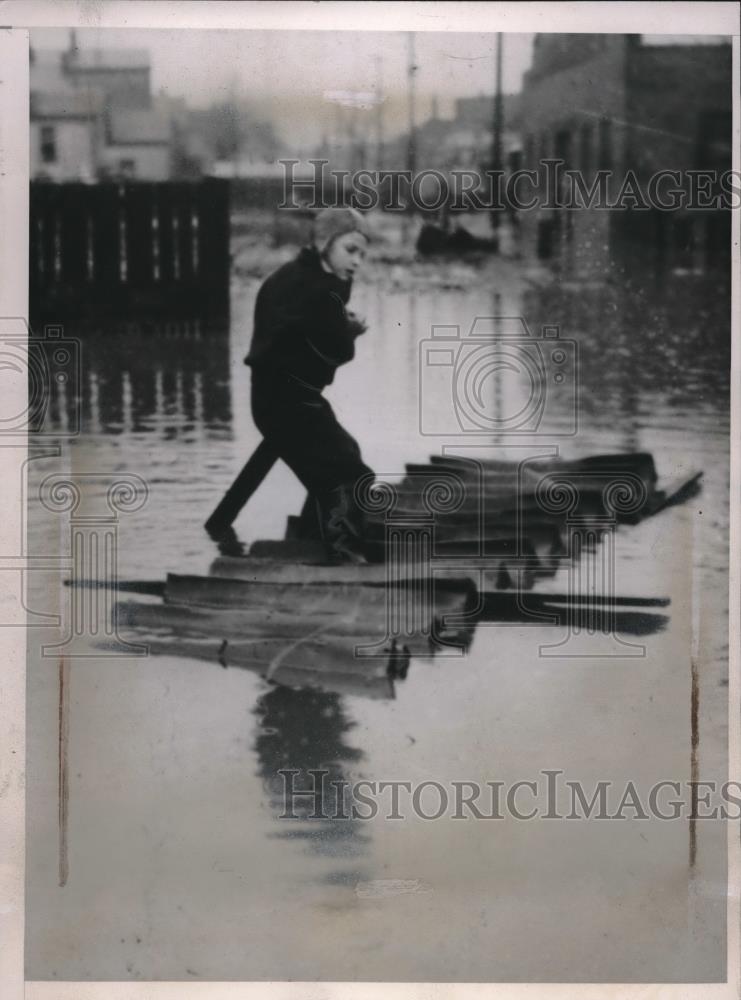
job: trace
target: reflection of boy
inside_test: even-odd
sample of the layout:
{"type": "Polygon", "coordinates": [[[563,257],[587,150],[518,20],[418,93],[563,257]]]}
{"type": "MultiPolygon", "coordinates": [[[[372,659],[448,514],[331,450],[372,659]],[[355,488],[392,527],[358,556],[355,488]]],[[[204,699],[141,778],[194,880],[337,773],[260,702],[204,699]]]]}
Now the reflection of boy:
{"type": "Polygon", "coordinates": [[[333,558],[354,562],[364,562],[361,517],[353,498],[353,489],[359,477],[373,474],[363,461],[358,444],[339,423],[322,390],[333,381],[336,368],[354,358],[356,337],[365,332],[365,325],[345,308],[350,296],[353,276],[364,261],[368,238],[364,218],[351,208],[324,209],[314,221],[313,246],[302,249],[297,257],[268,277],[258,292],[255,309],[253,339],[245,363],[252,367],[252,411],[256,426],[316,500],[324,539],[333,558]]]}

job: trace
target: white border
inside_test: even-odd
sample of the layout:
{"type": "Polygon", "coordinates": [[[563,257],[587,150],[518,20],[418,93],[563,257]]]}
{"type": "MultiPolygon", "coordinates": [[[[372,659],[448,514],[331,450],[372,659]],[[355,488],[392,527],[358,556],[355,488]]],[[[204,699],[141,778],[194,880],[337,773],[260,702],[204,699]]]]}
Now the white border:
{"type": "MultiPolygon", "coordinates": [[[[25,683],[26,637],[24,628],[0,628],[0,785],[5,789],[0,797],[0,969],[0,992],[9,999],[22,995],[15,985],[23,978],[25,802],[25,683]]],[[[24,317],[27,313],[28,289],[29,113],[28,74],[28,32],[0,29],[0,317],[24,317]]],[[[23,441],[14,440],[15,448],[0,448],[0,480],[3,484],[0,506],[0,555],[18,553],[18,540],[21,535],[21,478],[27,451],[23,441]]],[[[19,587],[19,573],[0,571],[0,593],[12,600],[19,587]]],[[[25,386],[4,384],[3,393],[13,393],[12,413],[24,413],[26,402],[25,386]]]]}
{"type": "MultiPolygon", "coordinates": [[[[25,639],[21,630],[0,629],[0,651],[4,666],[0,681],[0,732],[2,736],[2,775],[11,781],[0,802],[0,986],[4,1000],[187,1000],[192,997],[225,1000],[271,997],[358,1000],[405,997],[421,1000],[456,998],[544,998],[556,1000],[649,997],[656,1000],[722,1000],[740,996],[739,935],[741,859],[737,826],[729,824],[728,980],[726,984],[673,985],[653,984],[485,984],[133,983],[23,983],[23,831],[24,818],[22,753],[25,719],[25,639]]],[[[670,24],[672,34],[734,34],[734,169],[739,170],[739,3],[337,3],[241,3],[101,2],[81,3],[8,0],[0,5],[0,23],[17,29],[54,26],[160,28],[466,31],[554,31],[662,34],[670,24]]],[[[26,315],[28,236],[28,33],[0,29],[0,316],[26,315]],[[12,149],[2,148],[9,135],[13,137],[12,149]]],[[[741,367],[739,297],[741,214],[736,210],[733,221],[733,330],[731,451],[731,522],[729,728],[729,778],[741,781],[741,734],[739,730],[740,579],[738,554],[741,549],[738,516],[741,493],[741,442],[740,411],[741,367]]],[[[19,498],[7,497],[8,515],[0,520],[0,542],[19,516],[19,498]]],[[[17,469],[7,469],[7,455],[0,454],[4,483],[19,482],[17,469]]],[[[0,574],[0,588],[8,587],[7,574],[0,574]]]]}
{"type": "MultiPolygon", "coordinates": [[[[732,303],[731,318],[732,340],[731,368],[730,503],[729,560],[729,628],[728,751],[729,780],[741,781],[741,723],[739,707],[741,703],[741,520],[739,513],[741,506],[741,311],[739,307],[741,290],[741,211],[735,210],[732,217],[732,303]]],[[[728,836],[728,893],[727,926],[728,981],[734,986],[734,995],[741,998],[741,844],[737,827],[729,823],[728,836]]],[[[741,170],[741,40],[737,32],[733,40],[733,171],[741,170]]]]}
{"type": "Polygon", "coordinates": [[[222,2],[195,0],[186,3],[157,0],[99,0],[84,3],[71,0],[7,0],[0,7],[2,23],[24,27],[74,26],[79,27],[164,28],[357,30],[378,31],[490,31],[529,32],[537,30],[613,33],[639,33],[666,34],[668,25],[672,34],[738,34],[739,5],[735,3],[657,2],[548,3],[536,2],[509,3],[449,2],[343,2],[339,0],[324,0],[320,3],[264,0],[222,2]]]}

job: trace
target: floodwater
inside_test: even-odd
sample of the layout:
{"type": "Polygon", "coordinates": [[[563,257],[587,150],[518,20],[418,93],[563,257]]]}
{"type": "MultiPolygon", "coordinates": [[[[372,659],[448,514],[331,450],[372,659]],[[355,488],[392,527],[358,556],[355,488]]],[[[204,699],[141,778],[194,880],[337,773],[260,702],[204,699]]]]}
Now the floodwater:
{"type": "MultiPolygon", "coordinates": [[[[68,705],[63,819],[59,809],[59,651],[38,649],[61,640],[55,627],[33,629],[29,640],[28,727],[27,977],[31,979],[484,981],[716,981],[725,979],[726,829],[720,822],[631,818],[615,821],[486,819],[420,818],[401,791],[402,820],[387,820],[388,791],[374,819],[280,819],[284,804],[279,768],[328,768],[331,779],[413,782],[544,782],[543,770],[561,770],[590,795],[598,780],[614,781],[616,804],[628,780],[645,796],[656,781],[723,780],[727,770],[727,570],[729,302],[727,290],[709,278],[681,276],[604,288],[563,284],[541,287],[515,262],[493,260],[480,265],[376,265],[350,303],[370,323],[353,363],[339,373],[329,397],[378,475],[392,476],[445,447],[479,457],[651,451],[662,482],[704,470],[701,496],[615,535],[617,594],[671,598],[663,627],[620,639],[604,649],[553,647],[565,638],[559,627],[490,623],[479,628],[468,656],[413,662],[393,701],[272,686],[251,672],[170,656],[74,656],[64,664],[68,705]],[[507,417],[529,405],[522,371],[499,367],[470,404],[500,415],[496,430],[462,431],[452,391],[465,339],[476,317],[524,318],[537,341],[543,326],[558,327],[569,370],[563,382],[549,381],[539,423],[516,436],[507,417]],[[60,887],[60,851],[67,867],[60,887]]],[[[29,463],[29,538],[33,555],[69,554],[70,512],[52,512],[37,501],[42,480],[60,471],[84,482],[89,512],[100,515],[110,479],[134,473],[147,484],[146,504],[117,515],[118,576],[125,580],[162,580],[168,571],[205,573],[215,552],[200,526],[258,440],[248,408],[249,373],[241,362],[248,346],[256,279],[234,281],[231,330],[101,330],[82,338],[81,434],[66,440],[58,434],[75,428],[75,400],[55,397],[42,443],[62,446],[61,456],[40,455],[29,463]]],[[[236,525],[243,540],[282,537],[287,514],[299,512],[303,492],[287,470],[277,466],[236,525]]],[[[57,586],[70,564],[30,574],[28,600],[32,613],[69,615],[70,592],[57,586]]],[[[526,788],[517,801],[526,813],[532,801],[526,788]]],[[[421,807],[435,812],[434,788],[421,807]]]]}

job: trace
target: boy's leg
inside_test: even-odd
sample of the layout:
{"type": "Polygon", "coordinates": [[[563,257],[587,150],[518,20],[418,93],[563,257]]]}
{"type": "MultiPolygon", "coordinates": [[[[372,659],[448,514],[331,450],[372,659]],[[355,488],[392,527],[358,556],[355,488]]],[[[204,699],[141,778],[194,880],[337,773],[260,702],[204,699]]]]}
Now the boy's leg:
{"type": "Polygon", "coordinates": [[[253,415],[257,426],[306,488],[311,498],[316,498],[322,534],[329,548],[342,552],[350,558],[354,549],[360,552],[362,545],[363,519],[354,497],[354,487],[359,478],[374,474],[364,462],[357,442],[339,423],[330,405],[320,394],[284,378],[277,378],[261,385],[253,379],[253,415]]]}
{"type": "Polygon", "coordinates": [[[358,443],[340,424],[327,400],[318,392],[307,389],[285,377],[272,376],[269,380],[253,380],[253,415],[257,427],[274,448],[281,459],[291,468],[310,494],[317,496],[340,486],[354,485],[360,477],[374,474],[363,461],[358,443]]]}
{"type": "Polygon", "coordinates": [[[312,494],[307,492],[306,498],[298,520],[298,537],[305,539],[316,540],[321,539],[321,527],[317,505],[317,499],[312,494]]]}

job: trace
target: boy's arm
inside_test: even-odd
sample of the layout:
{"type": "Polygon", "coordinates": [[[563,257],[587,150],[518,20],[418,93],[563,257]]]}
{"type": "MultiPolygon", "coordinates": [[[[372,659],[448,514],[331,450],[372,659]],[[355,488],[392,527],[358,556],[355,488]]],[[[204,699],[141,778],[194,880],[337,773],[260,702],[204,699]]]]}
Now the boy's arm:
{"type": "Polygon", "coordinates": [[[362,320],[353,312],[349,310],[346,310],[346,317],[348,325],[348,332],[353,339],[354,340],[367,331],[367,324],[362,320]]]}
{"type": "Polygon", "coordinates": [[[254,331],[250,349],[244,363],[249,364],[280,351],[288,344],[303,337],[306,325],[306,312],[301,306],[300,298],[273,287],[266,281],[258,292],[254,312],[254,331]]]}
{"type": "Polygon", "coordinates": [[[352,314],[347,311],[341,297],[334,292],[325,292],[314,296],[311,305],[311,320],[307,332],[306,339],[310,346],[328,362],[338,365],[343,364],[352,359],[354,355],[354,340],[366,329],[365,325],[352,314]]]}

